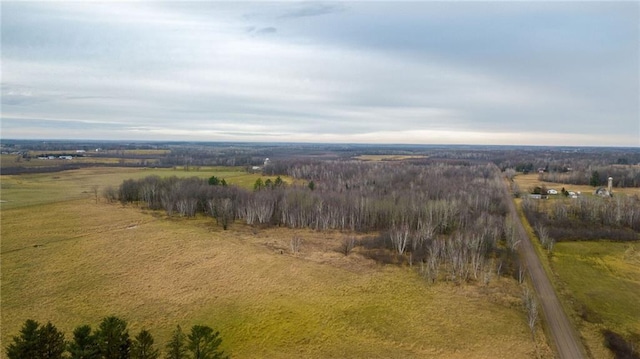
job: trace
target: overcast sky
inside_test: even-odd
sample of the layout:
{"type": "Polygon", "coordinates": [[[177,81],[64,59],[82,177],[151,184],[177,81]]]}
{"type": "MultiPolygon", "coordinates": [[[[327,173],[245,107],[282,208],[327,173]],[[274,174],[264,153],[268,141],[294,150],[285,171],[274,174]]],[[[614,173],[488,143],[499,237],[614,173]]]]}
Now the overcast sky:
{"type": "Polygon", "coordinates": [[[169,3],[147,2],[1,2],[2,138],[227,141],[474,144],[586,145],[640,146],[639,54],[640,11],[638,2],[302,2],[173,2],[169,3]]]}

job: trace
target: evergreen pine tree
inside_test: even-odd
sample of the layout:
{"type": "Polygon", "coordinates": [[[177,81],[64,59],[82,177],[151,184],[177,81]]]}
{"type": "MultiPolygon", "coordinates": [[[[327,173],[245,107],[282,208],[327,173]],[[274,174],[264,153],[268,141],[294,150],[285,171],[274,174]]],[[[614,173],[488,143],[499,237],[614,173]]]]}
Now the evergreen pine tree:
{"type": "Polygon", "coordinates": [[[83,325],[75,329],[73,333],[73,340],[68,345],[68,350],[71,355],[69,359],[100,359],[99,351],[96,339],[96,336],[91,333],[91,327],[88,325],[83,325]]]}
{"type": "Polygon", "coordinates": [[[593,171],[590,180],[590,185],[594,187],[595,187],[599,186],[601,182],[600,180],[600,176],[598,171],[593,171]]]}
{"type": "Polygon", "coordinates": [[[166,346],[166,359],[184,359],[188,358],[187,354],[186,341],[186,337],[181,328],[179,324],[172,334],[170,342],[166,346]]]}
{"type": "Polygon", "coordinates": [[[40,353],[39,346],[39,328],[40,324],[33,320],[27,319],[20,331],[20,335],[13,338],[13,343],[9,344],[6,351],[7,357],[9,359],[38,358],[40,353]]]}
{"type": "Polygon", "coordinates": [[[217,351],[222,341],[219,335],[219,332],[214,332],[213,329],[207,326],[195,325],[191,328],[191,332],[188,336],[188,341],[187,346],[191,353],[193,359],[218,359],[227,358],[222,351],[217,351]]]}
{"type": "Polygon", "coordinates": [[[38,336],[40,357],[44,359],[62,359],[66,349],[64,334],[57,329],[50,321],[47,324],[41,327],[38,331],[38,336]]]}
{"type": "Polygon", "coordinates": [[[114,316],[103,318],[96,335],[97,341],[101,356],[104,359],[130,359],[130,351],[131,341],[128,334],[127,325],[125,321],[114,316]]]}
{"type": "Polygon", "coordinates": [[[153,347],[154,340],[152,336],[149,331],[143,329],[134,339],[132,343],[131,352],[131,359],[157,359],[159,356],[158,350],[153,347]]]}

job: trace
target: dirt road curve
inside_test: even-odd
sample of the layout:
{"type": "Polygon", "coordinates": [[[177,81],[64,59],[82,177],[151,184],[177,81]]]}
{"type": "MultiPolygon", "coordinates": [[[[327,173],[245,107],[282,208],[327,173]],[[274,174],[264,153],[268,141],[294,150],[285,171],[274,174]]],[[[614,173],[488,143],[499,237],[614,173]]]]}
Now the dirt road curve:
{"type": "Polygon", "coordinates": [[[521,257],[526,264],[535,290],[537,294],[545,318],[548,331],[551,336],[553,345],[559,358],[563,359],[586,358],[586,352],[575,330],[569,321],[547,276],[532,244],[517,214],[515,205],[509,192],[508,186],[505,186],[507,199],[507,203],[509,203],[509,209],[514,219],[518,234],[521,239],[518,249],[521,257]]]}

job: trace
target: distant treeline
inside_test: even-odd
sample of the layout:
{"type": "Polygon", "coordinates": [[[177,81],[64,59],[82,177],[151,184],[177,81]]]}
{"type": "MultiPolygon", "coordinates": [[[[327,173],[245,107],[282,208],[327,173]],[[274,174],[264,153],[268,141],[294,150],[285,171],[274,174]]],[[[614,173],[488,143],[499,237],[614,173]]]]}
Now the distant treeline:
{"type": "Polygon", "coordinates": [[[242,220],[251,225],[272,226],[381,233],[379,239],[359,244],[391,251],[412,261],[430,263],[430,271],[435,274],[444,265],[449,271],[446,277],[450,279],[461,279],[477,278],[489,259],[503,255],[497,243],[507,241],[505,222],[507,206],[499,170],[495,165],[461,166],[440,164],[416,165],[406,163],[345,161],[292,161],[275,165],[271,172],[294,177],[299,185],[286,185],[282,182],[257,181],[254,192],[232,186],[212,185],[206,180],[195,178],[164,178],[153,176],[138,180],[127,180],[117,189],[107,190],[107,198],[125,203],[140,203],[151,209],[163,209],[169,215],[192,217],[199,213],[213,216],[225,229],[236,220],[242,220]]]}
{"type": "MultiPolygon", "coordinates": [[[[153,337],[148,330],[143,329],[132,339],[129,334],[126,321],[114,316],[110,316],[103,319],[96,330],[92,330],[89,325],[83,325],[76,328],[73,332],[73,338],[67,341],[63,332],[59,331],[51,322],[43,325],[33,320],[26,320],[19,333],[6,348],[7,359],[155,359],[160,358],[160,350],[156,348],[153,337]]],[[[165,359],[218,359],[229,358],[219,348],[222,341],[220,334],[208,326],[200,325],[193,325],[189,334],[184,334],[179,324],[172,334],[170,341],[164,347],[165,359]]]]}

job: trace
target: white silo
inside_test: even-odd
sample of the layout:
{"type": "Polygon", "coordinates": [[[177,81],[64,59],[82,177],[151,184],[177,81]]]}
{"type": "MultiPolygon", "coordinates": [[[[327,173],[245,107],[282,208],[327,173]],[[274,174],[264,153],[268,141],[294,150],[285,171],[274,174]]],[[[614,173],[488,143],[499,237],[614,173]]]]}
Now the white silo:
{"type": "Polygon", "coordinates": [[[613,179],[612,177],[608,177],[608,190],[609,194],[612,194],[613,179]]]}

